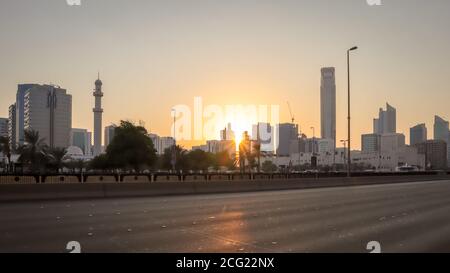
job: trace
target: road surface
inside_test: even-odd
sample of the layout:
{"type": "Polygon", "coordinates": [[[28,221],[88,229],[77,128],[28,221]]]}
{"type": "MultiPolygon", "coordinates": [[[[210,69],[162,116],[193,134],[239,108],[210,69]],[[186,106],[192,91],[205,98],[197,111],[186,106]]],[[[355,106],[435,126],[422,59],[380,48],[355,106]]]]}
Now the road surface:
{"type": "Polygon", "coordinates": [[[0,204],[0,252],[65,252],[68,241],[79,241],[82,252],[148,252],[155,253],[188,252],[230,252],[237,253],[256,252],[260,253],[285,252],[364,252],[369,241],[379,241],[383,252],[450,252],[450,181],[435,181],[414,183],[266,192],[166,197],[58,201],[0,204]]]}

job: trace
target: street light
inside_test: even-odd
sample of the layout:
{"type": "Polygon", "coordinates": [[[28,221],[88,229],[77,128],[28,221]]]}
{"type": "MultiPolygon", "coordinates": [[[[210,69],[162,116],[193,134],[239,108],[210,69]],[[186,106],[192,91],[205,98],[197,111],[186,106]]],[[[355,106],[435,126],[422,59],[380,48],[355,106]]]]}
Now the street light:
{"type": "Polygon", "coordinates": [[[347,160],[348,160],[347,172],[347,176],[350,177],[351,175],[351,113],[350,86],[350,52],[359,49],[357,48],[359,47],[355,46],[347,50],[347,61],[348,81],[348,156],[347,160]]]}
{"type": "Polygon", "coordinates": [[[176,169],[176,110],[174,107],[172,110],[173,116],[173,120],[174,124],[173,133],[174,143],[172,147],[172,152],[171,161],[172,169],[175,173],[176,169]]]}

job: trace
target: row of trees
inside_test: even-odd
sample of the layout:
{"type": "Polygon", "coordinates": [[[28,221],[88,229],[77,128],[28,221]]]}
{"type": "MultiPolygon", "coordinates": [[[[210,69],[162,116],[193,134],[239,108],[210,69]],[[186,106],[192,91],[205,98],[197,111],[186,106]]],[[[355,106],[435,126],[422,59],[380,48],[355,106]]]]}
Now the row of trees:
{"type": "MultiPolygon", "coordinates": [[[[71,162],[70,164],[66,164],[65,160],[66,152],[66,148],[51,148],[45,144],[45,140],[39,137],[39,132],[32,130],[24,130],[24,144],[19,146],[16,152],[20,155],[18,161],[23,166],[27,168],[31,172],[59,172],[64,167],[69,167],[74,168],[80,164],[80,162],[71,162]]],[[[6,137],[1,137],[0,140],[1,152],[7,158],[6,167],[8,171],[12,171],[11,157],[12,151],[10,150],[9,139],[6,137]]]]}
{"type": "MultiPolygon", "coordinates": [[[[58,172],[64,168],[75,170],[87,169],[103,171],[108,170],[116,170],[140,172],[144,170],[172,170],[172,159],[174,155],[176,159],[175,170],[191,171],[206,171],[210,169],[219,170],[223,168],[230,170],[236,170],[238,166],[242,172],[256,169],[260,172],[260,146],[257,144],[250,148],[250,143],[246,137],[239,146],[238,157],[232,156],[226,151],[215,154],[197,150],[188,152],[180,146],[173,147],[165,150],[161,156],[157,156],[155,148],[145,128],[128,121],[121,121],[120,125],[115,130],[115,137],[107,148],[106,153],[96,157],[86,165],[81,161],[72,160],[66,156],[66,149],[60,148],[51,148],[46,145],[44,139],[40,138],[39,132],[31,130],[24,130],[24,144],[18,147],[16,151],[19,155],[19,163],[30,172],[58,172]]],[[[0,137],[1,152],[7,157],[7,166],[11,165],[11,152],[8,138],[0,137]]],[[[268,161],[261,165],[264,172],[273,172],[277,167],[268,161]]]]}

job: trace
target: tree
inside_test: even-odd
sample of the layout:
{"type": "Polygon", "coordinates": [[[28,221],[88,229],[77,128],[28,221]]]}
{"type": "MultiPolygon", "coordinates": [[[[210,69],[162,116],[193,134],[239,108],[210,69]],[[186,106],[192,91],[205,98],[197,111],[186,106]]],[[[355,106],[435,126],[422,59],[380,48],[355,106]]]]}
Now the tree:
{"type": "Polygon", "coordinates": [[[41,169],[45,164],[47,160],[46,152],[47,148],[48,148],[43,139],[40,138],[38,131],[32,130],[24,130],[24,144],[18,147],[18,152],[20,155],[19,162],[29,166],[31,171],[37,171],[41,169]]]}
{"type": "Polygon", "coordinates": [[[273,162],[269,161],[264,161],[262,164],[262,170],[266,173],[271,173],[276,172],[278,168],[277,167],[273,162]]]}
{"type": "MultiPolygon", "coordinates": [[[[178,170],[186,170],[190,167],[189,166],[187,158],[187,151],[182,147],[178,145],[176,146],[175,146],[175,154],[176,160],[175,169],[178,170]]],[[[159,164],[161,169],[170,170],[172,169],[172,161],[173,149],[174,147],[166,148],[163,154],[160,158],[160,164],[159,164]]]]}
{"type": "Polygon", "coordinates": [[[156,151],[146,129],[140,125],[136,126],[132,122],[126,121],[121,121],[120,126],[115,128],[115,135],[112,141],[106,151],[106,158],[100,158],[97,163],[94,160],[94,165],[101,162],[100,166],[105,163],[107,168],[130,169],[138,172],[145,167],[153,167],[156,161],[156,151]]]}
{"type": "Polygon", "coordinates": [[[255,141],[253,145],[253,155],[255,159],[256,157],[256,162],[257,172],[259,173],[261,169],[261,145],[260,141],[255,141]]]}
{"type": "Polygon", "coordinates": [[[1,136],[0,139],[0,152],[4,154],[2,155],[5,155],[7,159],[7,169],[10,170],[11,160],[11,152],[9,144],[9,138],[7,137],[1,136]]]}
{"type": "Polygon", "coordinates": [[[57,172],[58,172],[63,168],[64,164],[64,159],[66,155],[67,151],[65,148],[51,148],[48,152],[49,163],[49,167],[53,169],[57,172]]]}

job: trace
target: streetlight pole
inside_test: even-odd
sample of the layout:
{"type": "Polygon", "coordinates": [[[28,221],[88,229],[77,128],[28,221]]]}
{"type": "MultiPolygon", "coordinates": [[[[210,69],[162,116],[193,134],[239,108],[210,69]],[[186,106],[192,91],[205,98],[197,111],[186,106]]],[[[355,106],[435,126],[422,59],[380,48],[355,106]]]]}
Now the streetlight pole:
{"type": "Polygon", "coordinates": [[[348,159],[347,173],[347,177],[351,177],[351,111],[350,82],[350,52],[355,50],[359,48],[355,46],[347,50],[347,62],[348,82],[348,156],[347,161],[348,159]]]}
{"type": "Polygon", "coordinates": [[[172,149],[172,157],[171,161],[172,165],[172,169],[175,173],[176,169],[176,110],[174,109],[172,109],[173,115],[173,120],[174,124],[173,133],[174,143],[172,149]]]}

